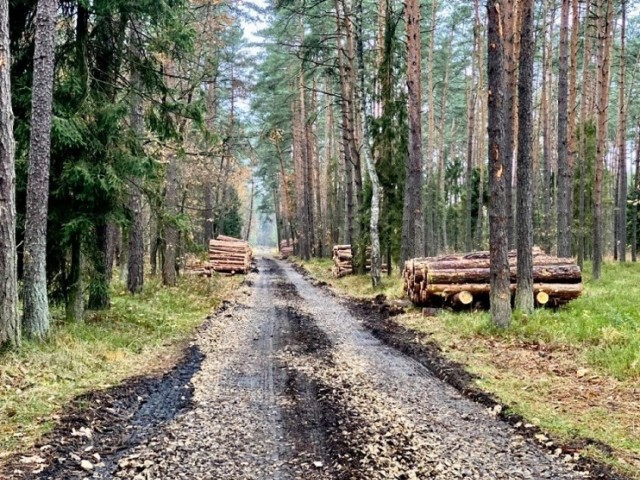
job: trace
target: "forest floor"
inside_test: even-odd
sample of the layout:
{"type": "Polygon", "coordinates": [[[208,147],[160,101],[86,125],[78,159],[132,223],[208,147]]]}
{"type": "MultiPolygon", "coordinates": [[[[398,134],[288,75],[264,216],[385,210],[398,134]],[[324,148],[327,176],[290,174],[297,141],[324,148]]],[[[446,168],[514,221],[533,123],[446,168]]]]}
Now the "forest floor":
{"type": "MultiPolygon", "coordinates": [[[[500,420],[501,409],[468,399],[465,393],[438,379],[423,357],[410,350],[371,305],[340,298],[305,277],[290,264],[266,258],[259,262],[260,273],[250,274],[229,303],[223,306],[203,324],[179,363],[161,376],[140,377],[112,388],[87,394],[64,411],[52,431],[30,450],[8,460],[0,474],[12,478],[65,479],[82,478],[179,479],[362,479],[532,479],[619,478],[612,475],[600,475],[593,465],[585,462],[576,454],[528,432],[500,420]]],[[[437,356],[444,370],[458,377],[465,373],[437,356]]]]}
{"type": "MultiPolygon", "coordinates": [[[[426,357],[431,369],[437,372],[442,366],[433,360],[440,356],[463,369],[467,375],[450,375],[446,369],[439,375],[470,396],[490,404],[503,405],[501,417],[515,425],[529,425],[550,436],[559,443],[632,478],[640,479],[640,405],[640,311],[636,303],[640,295],[640,267],[636,264],[606,264],[601,282],[586,281],[584,296],[559,310],[538,310],[531,316],[515,316],[512,326],[506,331],[496,330],[486,312],[444,312],[436,317],[423,317],[419,309],[409,309],[406,313],[386,319],[383,323],[369,325],[375,333],[414,355],[426,357]]],[[[301,265],[318,281],[340,296],[360,299],[363,305],[375,306],[381,302],[380,294],[390,301],[403,298],[402,281],[398,276],[384,277],[381,289],[373,290],[369,276],[355,276],[336,279],[331,276],[331,261],[315,260],[301,265]]],[[[588,269],[584,278],[591,278],[588,269]]]]}

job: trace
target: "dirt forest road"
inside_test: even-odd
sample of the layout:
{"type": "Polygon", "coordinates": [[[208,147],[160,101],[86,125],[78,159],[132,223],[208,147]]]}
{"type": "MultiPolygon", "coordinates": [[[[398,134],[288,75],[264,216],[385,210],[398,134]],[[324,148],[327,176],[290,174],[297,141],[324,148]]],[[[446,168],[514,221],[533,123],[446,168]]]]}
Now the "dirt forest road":
{"type": "Polygon", "coordinates": [[[345,479],[565,479],[590,478],[518,434],[510,426],[494,418],[489,409],[472,402],[436,378],[419,363],[378,341],[336,297],[311,283],[286,263],[267,258],[259,260],[259,274],[250,275],[245,297],[211,319],[194,343],[204,356],[190,382],[194,392],[188,407],[155,428],[138,433],[137,445],[124,447],[89,470],[46,470],[35,478],[222,479],[228,480],[345,479]]]}

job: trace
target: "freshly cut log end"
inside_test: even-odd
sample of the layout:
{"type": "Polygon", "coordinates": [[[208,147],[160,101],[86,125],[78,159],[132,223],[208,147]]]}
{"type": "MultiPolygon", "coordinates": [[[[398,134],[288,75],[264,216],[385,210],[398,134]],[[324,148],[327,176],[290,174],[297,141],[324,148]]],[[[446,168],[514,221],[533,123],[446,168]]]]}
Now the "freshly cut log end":
{"type": "Polygon", "coordinates": [[[452,301],[457,304],[462,305],[470,305],[473,301],[473,295],[468,291],[461,291],[453,296],[452,301]]]}
{"type": "Polygon", "coordinates": [[[550,299],[549,294],[543,291],[539,291],[536,295],[536,301],[541,305],[546,305],[549,301],[550,299]]]}

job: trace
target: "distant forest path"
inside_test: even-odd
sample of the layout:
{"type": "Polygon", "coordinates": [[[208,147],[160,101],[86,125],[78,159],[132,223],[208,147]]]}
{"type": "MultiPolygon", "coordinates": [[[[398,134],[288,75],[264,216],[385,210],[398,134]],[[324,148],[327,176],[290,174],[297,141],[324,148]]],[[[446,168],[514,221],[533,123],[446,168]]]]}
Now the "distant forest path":
{"type": "Polygon", "coordinates": [[[47,469],[35,478],[224,479],[448,479],[567,479],[587,477],[495,418],[488,409],[463,397],[458,391],[434,377],[425,367],[375,338],[343,301],[307,280],[289,264],[269,258],[259,260],[259,273],[248,276],[246,296],[210,318],[193,345],[203,354],[187,388],[174,383],[160,389],[148,404],[145,414],[150,419],[167,411],[167,402],[176,403],[175,390],[193,391],[190,400],[173,416],[154,428],[138,424],[125,442],[90,472],[65,468],[47,469]]]}

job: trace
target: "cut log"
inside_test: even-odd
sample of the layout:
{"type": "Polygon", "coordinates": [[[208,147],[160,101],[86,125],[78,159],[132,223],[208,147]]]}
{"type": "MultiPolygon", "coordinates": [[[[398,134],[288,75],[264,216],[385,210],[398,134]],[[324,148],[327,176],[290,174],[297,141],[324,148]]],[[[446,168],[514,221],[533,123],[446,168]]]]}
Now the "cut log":
{"type": "MultiPolygon", "coordinates": [[[[439,270],[429,269],[428,274],[428,283],[442,284],[449,283],[484,283],[489,281],[490,277],[490,268],[468,268],[466,269],[455,269],[439,270]]],[[[580,268],[576,265],[534,265],[533,270],[533,278],[534,282],[541,282],[552,281],[555,283],[581,283],[581,273],[580,268]]],[[[516,281],[517,270],[517,266],[511,266],[510,269],[512,283],[516,281]]],[[[420,278],[420,275],[416,274],[416,279],[420,278]]]]}

